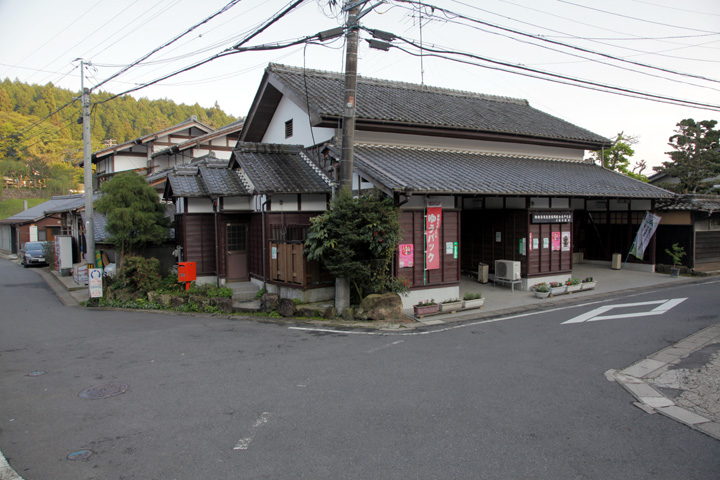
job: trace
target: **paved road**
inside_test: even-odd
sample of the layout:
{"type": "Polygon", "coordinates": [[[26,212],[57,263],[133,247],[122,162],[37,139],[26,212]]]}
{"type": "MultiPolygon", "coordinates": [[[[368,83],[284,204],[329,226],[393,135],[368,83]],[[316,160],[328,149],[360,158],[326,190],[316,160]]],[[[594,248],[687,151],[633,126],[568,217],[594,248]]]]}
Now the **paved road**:
{"type": "MultiPolygon", "coordinates": [[[[540,479],[716,479],[720,471],[720,442],[659,415],[649,415],[632,405],[633,397],[602,374],[610,368],[622,368],[719,320],[718,283],[673,287],[630,297],[623,296],[598,303],[400,335],[337,334],[294,329],[281,325],[251,321],[137,312],[96,311],[62,306],[35,271],[0,260],[0,450],[23,479],[283,479],[287,478],[540,479]],[[562,324],[597,307],[687,297],[664,314],[562,324]],[[128,385],[125,394],[89,401],[77,395],[88,388],[111,383],[128,385]],[[66,456],[81,449],[93,452],[87,460],[69,461],[66,456]]],[[[644,311],[638,306],[614,310],[628,313],[644,311]]]]}

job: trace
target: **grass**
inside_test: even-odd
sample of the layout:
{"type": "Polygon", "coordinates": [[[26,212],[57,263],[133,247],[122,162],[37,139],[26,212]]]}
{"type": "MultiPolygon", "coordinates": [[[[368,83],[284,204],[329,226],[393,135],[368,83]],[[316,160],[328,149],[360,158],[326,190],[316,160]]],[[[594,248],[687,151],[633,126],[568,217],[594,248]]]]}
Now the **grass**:
{"type": "Polygon", "coordinates": [[[48,198],[30,198],[28,199],[4,199],[0,201],[0,219],[5,219],[23,211],[23,201],[27,200],[29,209],[50,199],[48,198]]]}

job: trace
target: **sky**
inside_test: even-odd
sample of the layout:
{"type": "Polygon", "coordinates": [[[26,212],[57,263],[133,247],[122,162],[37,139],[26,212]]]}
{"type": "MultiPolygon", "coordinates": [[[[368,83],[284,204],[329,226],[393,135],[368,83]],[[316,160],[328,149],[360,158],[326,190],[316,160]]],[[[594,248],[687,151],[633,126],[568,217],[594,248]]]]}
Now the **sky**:
{"type": "MultiPolygon", "coordinates": [[[[390,32],[398,37],[387,51],[368,48],[369,32],[361,31],[357,72],[362,76],[528,100],[531,106],[613,140],[619,132],[638,138],[632,163],[645,160],[649,167],[642,173],[652,175],[651,168],[667,160],[668,140],[682,119],[720,120],[720,0],[482,0],[425,0],[426,7],[391,0],[368,1],[373,8],[361,19],[362,27],[390,32]],[[607,93],[608,86],[624,95],[607,93]]],[[[86,68],[85,87],[119,94],[206,60],[244,41],[244,46],[285,44],[344,24],[344,13],[324,0],[307,0],[281,16],[292,0],[237,0],[226,11],[203,23],[231,0],[69,0],[0,0],[0,77],[80,91],[81,79],[78,57],[93,65],[86,68]],[[258,34],[258,28],[276,16],[281,17],[258,34]],[[141,62],[134,64],[166,43],[170,43],[141,62]]],[[[224,56],[132,93],[135,98],[164,99],[211,108],[216,102],[225,112],[240,118],[247,114],[266,66],[270,62],[342,73],[345,60],[344,37],[272,50],[246,51],[224,56]]]]}

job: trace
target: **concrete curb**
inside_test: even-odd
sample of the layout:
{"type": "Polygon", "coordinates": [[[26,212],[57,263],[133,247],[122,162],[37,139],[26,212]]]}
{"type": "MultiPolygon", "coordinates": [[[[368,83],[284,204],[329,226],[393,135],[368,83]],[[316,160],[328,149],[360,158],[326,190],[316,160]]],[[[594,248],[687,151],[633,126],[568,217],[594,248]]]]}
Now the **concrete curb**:
{"type": "Polygon", "coordinates": [[[720,342],[720,323],[706,328],[621,370],[609,370],[604,374],[608,380],[617,382],[638,400],[634,404],[649,414],[659,413],[720,441],[720,422],[695,413],[677,405],[673,400],[657,390],[650,384],[650,380],[667,371],[672,366],[677,364],[694,352],[708,345],[720,342]]]}

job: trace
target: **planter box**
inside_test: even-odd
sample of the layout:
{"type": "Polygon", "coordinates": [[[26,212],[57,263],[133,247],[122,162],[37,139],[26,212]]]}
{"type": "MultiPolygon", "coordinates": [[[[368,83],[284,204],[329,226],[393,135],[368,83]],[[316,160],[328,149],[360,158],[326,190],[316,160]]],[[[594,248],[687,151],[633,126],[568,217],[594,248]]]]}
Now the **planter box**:
{"type": "Polygon", "coordinates": [[[557,295],[565,293],[566,289],[565,286],[562,286],[558,287],[550,287],[550,293],[553,295],[557,295]]]}
{"type": "Polygon", "coordinates": [[[483,306],[484,304],[485,299],[483,298],[479,298],[481,299],[465,300],[464,300],[462,304],[463,308],[468,309],[479,308],[483,306]]]}
{"type": "Polygon", "coordinates": [[[585,282],[581,284],[581,289],[583,290],[587,290],[594,289],[596,285],[596,281],[592,281],[590,282],[585,282]]]}
{"type": "Polygon", "coordinates": [[[566,288],[566,292],[568,292],[568,293],[577,291],[581,290],[582,286],[581,284],[576,284],[578,285],[567,285],[566,288]]]}
{"type": "Polygon", "coordinates": [[[449,312],[455,312],[461,308],[463,304],[461,300],[456,302],[446,303],[441,303],[440,306],[440,312],[446,313],[449,312]]]}
{"type": "Polygon", "coordinates": [[[543,292],[535,291],[534,294],[536,298],[547,298],[550,294],[550,292],[543,292]]]}
{"type": "Polygon", "coordinates": [[[415,316],[420,317],[424,316],[438,313],[439,307],[438,303],[433,305],[423,306],[413,306],[415,316]]]}

